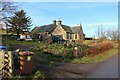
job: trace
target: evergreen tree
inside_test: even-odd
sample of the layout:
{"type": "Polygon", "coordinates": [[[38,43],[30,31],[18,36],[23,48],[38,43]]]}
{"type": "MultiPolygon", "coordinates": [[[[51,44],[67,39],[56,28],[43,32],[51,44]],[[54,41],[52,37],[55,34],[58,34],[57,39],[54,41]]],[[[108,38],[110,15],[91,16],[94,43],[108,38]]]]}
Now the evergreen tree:
{"type": "Polygon", "coordinates": [[[23,11],[25,10],[21,10],[14,13],[16,14],[8,19],[7,20],[10,25],[13,32],[16,33],[17,33],[18,39],[20,35],[20,33],[24,33],[24,31],[29,31],[31,24],[32,26],[31,22],[31,18],[25,14],[27,13],[23,11]]]}

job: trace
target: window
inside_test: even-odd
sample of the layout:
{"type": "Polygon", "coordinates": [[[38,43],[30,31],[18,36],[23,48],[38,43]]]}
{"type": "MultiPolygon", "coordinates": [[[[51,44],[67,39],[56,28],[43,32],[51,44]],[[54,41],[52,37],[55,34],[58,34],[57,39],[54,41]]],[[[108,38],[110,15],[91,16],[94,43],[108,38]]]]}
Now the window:
{"type": "Polygon", "coordinates": [[[67,39],[69,39],[69,33],[67,33],[67,39]]]}
{"type": "Polygon", "coordinates": [[[77,34],[75,34],[75,39],[77,39],[77,34]]]}
{"type": "Polygon", "coordinates": [[[66,35],[67,39],[72,39],[72,34],[68,33],[66,35]]]}
{"type": "Polygon", "coordinates": [[[72,34],[70,34],[70,39],[72,39],[72,34]]]}

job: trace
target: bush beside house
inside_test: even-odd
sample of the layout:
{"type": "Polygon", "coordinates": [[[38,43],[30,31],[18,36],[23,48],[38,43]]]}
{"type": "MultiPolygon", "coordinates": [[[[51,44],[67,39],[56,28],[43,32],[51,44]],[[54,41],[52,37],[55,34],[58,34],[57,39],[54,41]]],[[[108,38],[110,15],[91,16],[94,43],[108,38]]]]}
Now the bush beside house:
{"type": "Polygon", "coordinates": [[[105,41],[107,42],[103,41],[102,43],[97,43],[89,45],[81,44],[72,44],[66,45],[55,43],[50,44],[46,43],[47,44],[41,44],[44,46],[38,46],[38,48],[36,48],[36,49],[41,51],[46,54],[54,55],[66,57],[71,57],[76,58],[74,57],[81,58],[85,56],[94,56],[98,54],[102,53],[111,49],[114,47],[112,42],[110,41],[105,41]]]}

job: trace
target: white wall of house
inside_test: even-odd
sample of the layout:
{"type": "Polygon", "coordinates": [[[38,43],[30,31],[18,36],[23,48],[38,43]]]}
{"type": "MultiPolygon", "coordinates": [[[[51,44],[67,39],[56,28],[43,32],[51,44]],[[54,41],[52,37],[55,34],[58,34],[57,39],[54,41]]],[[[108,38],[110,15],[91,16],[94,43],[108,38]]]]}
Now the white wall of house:
{"type": "Polygon", "coordinates": [[[30,35],[20,35],[20,39],[30,39],[31,38],[30,35]]]}
{"type": "Polygon", "coordinates": [[[20,35],[20,39],[26,39],[26,35],[20,35]]]}

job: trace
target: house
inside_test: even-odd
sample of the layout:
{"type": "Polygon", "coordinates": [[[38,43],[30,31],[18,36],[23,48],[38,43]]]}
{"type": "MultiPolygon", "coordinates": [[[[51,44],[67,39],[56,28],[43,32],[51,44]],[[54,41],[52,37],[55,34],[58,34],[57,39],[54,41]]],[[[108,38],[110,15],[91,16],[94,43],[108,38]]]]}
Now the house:
{"type": "Polygon", "coordinates": [[[51,34],[56,27],[57,27],[56,22],[54,19],[53,24],[50,24],[36,27],[31,31],[30,36],[35,40],[40,40],[44,41],[51,36],[51,34]]]}
{"type": "Polygon", "coordinates": [[[2,29],[4,28],[0,29],[0,33],[2,34],[0,34],[2,37],[2,39],[6,39],[7,36],[7,39],[16,39],[17,35],[13,32],[11,32],[6,29],[2,29]]]}
{"type": "Polygon", "coordinates": [[[74,34],[73,35],[73,40],[85,40],[85,33],[84,35],[81,23],[80,26],[76,26],[72,27],[71,28],[74,34]]]}
{"type": "Polygon", "coordinates": [[[16,39],[18,40],[25,41],[23,40],[28,41],[32,41],[32,39],[29,34],[20,34],[20,39],[16,39]]]}
{"type": "Polygon", "coordinates": [[[82,25],[80,23],[80,26],[71,27],[66,25],[63,25],[61,20],[58,20],[58,24],[56,24],[56,19],[55,21],[54,19],[53,24],[44,25],[42,26],[36,27],[32,30],[30,34],[32,38],[37,39],[42,39],[42,41],[47,40],[48,36],[49,37],[55,36],[60,37],[65,40],[67,41],[71,41],[76,40],[74,41],[79,40],[84,40],[85,38],[85,34],[84,34],[82,29],[82,25]]]}

